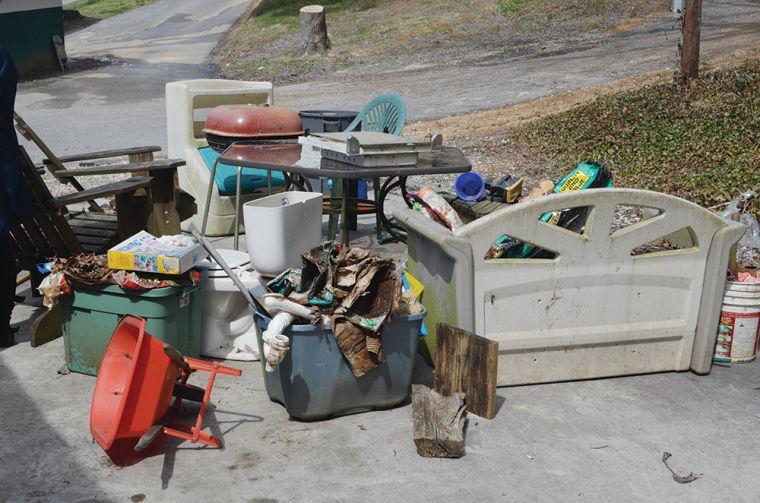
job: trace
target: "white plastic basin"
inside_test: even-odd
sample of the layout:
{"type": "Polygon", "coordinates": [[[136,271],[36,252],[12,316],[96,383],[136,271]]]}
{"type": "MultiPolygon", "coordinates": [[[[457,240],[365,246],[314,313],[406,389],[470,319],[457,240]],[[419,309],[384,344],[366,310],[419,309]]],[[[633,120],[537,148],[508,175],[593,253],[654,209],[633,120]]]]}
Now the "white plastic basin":
{"type": "Polygon", "coordinates": [[[258,273],[264,276],[275,276],[289,268],[301,266],[301,254],[321,243],[322,211],[322,193],[290,191],[276,194],[245,203],[243,209],[247,246],[251,262],[258,273]]]}

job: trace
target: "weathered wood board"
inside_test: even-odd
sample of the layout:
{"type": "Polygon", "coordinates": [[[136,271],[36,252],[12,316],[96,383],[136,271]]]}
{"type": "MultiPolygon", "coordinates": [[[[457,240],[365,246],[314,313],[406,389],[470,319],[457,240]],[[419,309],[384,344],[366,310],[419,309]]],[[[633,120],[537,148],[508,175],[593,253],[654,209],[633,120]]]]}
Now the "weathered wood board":
{"type": "Polygon", "coordinates": [[[439,324],[437,328],[436,339],[435,390],[445,396],[449,396],[461,391],[466,395],[467,411],[484,418],[491,419],[496,416],[496,393],[498,354],[498,342],[490,340],[445,324],[439,324]]]}

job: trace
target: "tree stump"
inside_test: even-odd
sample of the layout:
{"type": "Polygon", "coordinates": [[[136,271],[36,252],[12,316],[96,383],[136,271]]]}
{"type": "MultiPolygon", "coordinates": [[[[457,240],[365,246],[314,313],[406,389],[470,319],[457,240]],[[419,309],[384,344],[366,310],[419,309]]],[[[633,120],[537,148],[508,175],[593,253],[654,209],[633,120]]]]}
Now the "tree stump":
{"type": "Polygon", "coordinates": [[[444,397],[428,387],[421,385],[412,385],[412,412],[414,441],[418,452],[422,457],[457,458],[461,457],[465,454],[464,445],[464,427],[466,419],[466,413],[463,393],[457,393],[449,397],[444,397]]]}
{"type": "Polygon", "coordinates": [[[325,12],[323,6],[319,5],[308,5],[300,9],[299,19],[300,21],[301,49],[304,54],[309,54],[317,52],[324,52],[330,48],[330,43],[327,32],[325,12]]]}

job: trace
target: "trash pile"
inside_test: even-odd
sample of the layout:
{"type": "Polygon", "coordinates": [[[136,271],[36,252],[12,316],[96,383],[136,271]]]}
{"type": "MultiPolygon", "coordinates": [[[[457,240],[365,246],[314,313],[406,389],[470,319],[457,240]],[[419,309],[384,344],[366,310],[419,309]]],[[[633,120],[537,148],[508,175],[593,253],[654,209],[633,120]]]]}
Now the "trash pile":
{"type": "Polygon", "coordinates": [[[732,201],[722,210],[717,214],[724,219],[730,221],[736,221],[744,224],[747,228],[744,235],[736,246],[736,252],[729,265],[729,280],[743,283],[760,284],[760,225],[754,214],[757,200],[757,193],[753,191],[748,191],[743,193],[736,199],[732,201]]]}
{"type": "Polygon", "coordinates": [[[263,303],[268,310],[277,305],[281,312],[288,311],[292,318],[274,316],[263,336],[264,341],[281,345],[285,342],[277,338],[288,325],[283,326],[282,321],[294,321],[298,319],[314,324],[331,325],[339,347],[355,376],[359,378],[385,361],[382,340],[383,328],[393,314],[398,313],[402,292],[402,280],[396,264],[392,259],[382,259],[361,248],[348,248],[337,242],[328,241],[303,254],[303,267],[286,270],[267,284],[270,293],[264,296],[263,303]],[[294,303],[297,307],[289,308],[287,303],[294,303]]]}
{"type": "Polygon", "coordinates": [[[191,270],[179,276],[170,276],[121,270],[114,270],[109,268],[107,256],[93,253],[82,253],[66,258],[55,258],[52,262],[37,265],[39,273],[48,275],[42,280],[38,289],[43,296],[43,304],[49,308],[53,306],[59,296],[71,293],[73,282],[78,282],[90,285],[99,285],[114,284],[128,290],[144,290],[174,286],[189,286],[197,284],[201,278],[200,272],[196,270],[191,270]]]}
{"type": "MultiPolygon", "coordinates": [[[[612,188],[612,174],[602,164],[591,162],[582,162],[556,183],[551,180],[543,180],[526,197],[519,197],[522,187],[522,179],[511,175],[506,175],[499,180],[486,183],[475,174],[481,182],[479,187],[468,189],[460,179],[465,175],[474,175],[466,172],[457,179],[456,191],[458,198],[474,202],[484,198],[487,190],[491,202],[506,203],[524,202],[540,198],[549,194],[596,188],[612,188]],[[467,196],[468,191],[476,195],[467,196]]],[[[451,230],[457,230],[464,225],[463,221],[446,199],[429,188],[424,187],[415,195],[408,195],[412,208],[451,230]]],[[[506,234],[502,234],[485,254],[485,259],[510,258],[540,258],[550,255],[546,250],[538,249],[506,234]]],[[[583,232],[587,216],[587,208],[582,207],[546,212],[540,218],[543,222],[578,232],[583,232]]],[[[473,185],[473,180],[467,180],[468,184],[473,185]]]]}

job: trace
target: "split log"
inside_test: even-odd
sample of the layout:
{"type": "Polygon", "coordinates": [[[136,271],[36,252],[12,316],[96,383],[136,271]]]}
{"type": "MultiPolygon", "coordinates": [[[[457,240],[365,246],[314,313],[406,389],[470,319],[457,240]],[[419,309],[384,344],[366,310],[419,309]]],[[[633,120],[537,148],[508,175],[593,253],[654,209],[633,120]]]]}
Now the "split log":
{"type": "Polygon", "coordinates": [[[319,5],[309,5],[300,9],[299,17],[300,23],[301,49],[304,54],[310,54],[316,52],[324,52],[330,48],[330,43],[327,32],[325,12],[323,6],[319,5]]]}
{"type": "Polygon", "coordinates": [[[421,385],[412,385],[412,408],[414,441],[418,452],[422,457],[458,458],[464,456],[464,427],[466,419],[466,413],[463,394],[457,393],[450,397],[443,397],[428,387],[421,385]]]}
{"type": "Polygon", "coordinates": [[[498,351],[498,342],[484,338],[460,329],[444,324],[438,324],[436,334],[435,390],[446,397],[461,391],[467,396],[467,411],[484,418],[491,419],[496,416],[496,394],[498,351]]]}

